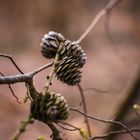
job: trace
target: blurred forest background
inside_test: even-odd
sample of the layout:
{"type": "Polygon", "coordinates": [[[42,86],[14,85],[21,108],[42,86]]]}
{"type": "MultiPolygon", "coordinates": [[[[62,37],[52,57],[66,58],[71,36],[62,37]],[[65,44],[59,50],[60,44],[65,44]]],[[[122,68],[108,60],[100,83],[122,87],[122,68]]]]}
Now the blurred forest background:
{"type": "MultiPolygon", "coordinates": [[[[127,95],[128,88],[135,76],[138,68],[140,65],[140,0],[123,0],[112,12],[109,24],[111,38],[107,36],[105,25],[105,17],[97,24],[95,29],[81,42],[81,45],[87,55],[87,62],[83,70],[83,76],[81,84],[84,89],[93,88],[109,91],[104,93],[100,93],[94,90],[85,90],[86,99],[88,106],[88,113],[97,117],[108,119],[114,118],[114,114],[123,100],[127,95]]],[[[108,3],[108,0],[30,0],[26,1],[20,0],[0,0],[0,52],[2,53],[11,54],[13,58],[21,69],[25,73],[33,70],[51,61],[46,59],[41,56],[40,49],[41,37],[50,30],[62,33],[67,38],[71,40],[77,40],[80,36],[83,33],[97,13],[108,3]]],[[[29,110],[29,103],[25,104],[18,104],[12,95],[7,85],[0,85],[0,140],[9,140],[11,136],[19,126],[21,120],[28,116],[29,110]]],[[[71,107],[77,107],[81,101],[77,87],[71,87],[61,83],[55,79],[51,90],[62,93],[66,98],[71,107]]],[[[42,123],[37,121],[33,124],[28,126],[26,132],[21,136],[20,140],[34,140],[39,136],[44,136],[48,139],[51,131],[42,123]]],[[[5,75],[19,74],[10,61],[4,58],[0,58],[0,71],[5,75]]],[[[132,107],[133,103],[137,103],[140,104],[140,98],[138,95],[135,101],[130,104],[130,109],[127,109],[125,121],[129,126],[135,126],[139,124],[135,121],[136,115],[132,107]]],[[[50,69],[48,69],[35,76],[34,81],[36,87],[40,92],[43,88],[46,81],[46,77],[49,73],[50,69]]],[[[86,128],[84,123],[84,119],[75,113],[71,113],[68,122],[78,127],[86,128]]],[[[22,82],[21,84],[16,84],[12,86],[15,93],[21,102],[26,94],[26,90],[25,86],[22,82]]],[[[98,135],[103,133],[107,125],[94,121],[89,121],[92,128],[92,133],[98,135]]],[[[68,139],[72,139],[77,140],[81,139],[78,132],[66,132],[68,139]]],[[[128,135],[123,135],[123,137],[118,139],[133,139],[128,135]]]]}

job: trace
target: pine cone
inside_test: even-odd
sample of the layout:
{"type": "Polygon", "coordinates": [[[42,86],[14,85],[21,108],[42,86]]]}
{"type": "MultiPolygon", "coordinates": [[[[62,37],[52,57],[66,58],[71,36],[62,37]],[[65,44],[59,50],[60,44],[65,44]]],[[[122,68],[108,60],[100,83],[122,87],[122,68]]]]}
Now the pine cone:
{"type": "Polygon", "coordinates": [[[62,59],[56,66],[55,72],[58,79],[64,83],[65,83],[72,86],[78,84],[76,83],[80,83],[81,79],[81,70],[80,72],[79,67],[82,65],[76,60],[72,58],[74,57],[66,57],[62,59]]]}
{"type": "Polygon", "coordinates": [[[79,64],[80,68],[81,66],[82,68],[85,63],[87,58],[85,54],[84,54],[82,49],[80,45],[75,42],[72,42],[68,40],[67,39],[64,43],[64,47],[62,49],[60,53],[60,59],[62,59],[67,56],[68,57],[73,57],[73,59],[77,60],[79,64]]]}
{"type": "Polygon", "coordinates": [[[41,48],[42,46],[41,52],[44,57],[49,58],[55,58],[56,53],[59,47],[60,43],[65,41],[65,38],[59,33],[55,33],[57,32],[50,31],[47,35],[46,33],[42,39],[41,48]]]}
{"type": "Polygon", "coordinates": [[[31,107],[30,111],[33,117],[38,120],[42,121],[46,123],[48,121],[57,122],[55,121],[62,120],[66,120],[68,118],[68,114],[69,108],[66,100],[63,95],[62,97],[61,94],[59,94],[52,92],[47,92],[45,95],[41,94],[36,97],[31,103],[31,107]]]}

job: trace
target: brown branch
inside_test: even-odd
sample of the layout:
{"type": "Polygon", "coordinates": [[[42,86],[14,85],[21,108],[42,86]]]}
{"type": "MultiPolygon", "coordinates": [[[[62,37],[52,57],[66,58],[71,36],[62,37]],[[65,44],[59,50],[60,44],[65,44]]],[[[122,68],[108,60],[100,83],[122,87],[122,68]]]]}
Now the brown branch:
{"type": "MultiPolygon", "coordinates": [[[[83,110],[86,115],[88,113],[87,108],[86,102],[83,90],[81,86],[79,85],[81,84],[77,84],[77,86],[79,90],[82,100],[83,110]]],[[[89,137],[91,137],[92,136],[90,127],[88,118],[85,116],[85,122],[86,124],[89,137]]]]}
{"type": "Polygon", "coordinates": [[[114,8],[118,3],[122,1],[123,0],[110,0],[108,4],[107,3],[106,7],[101,10],[96,16],[88,27],[84,32],[79,38],[76,42],[77,42],[78,45],[90,32],[100,20],[100,19],[114,8]]]}
{"type": "Polygon", "coordinates": [[[112,91],[112,88],[105,90],[95,88],[91,87],[92,88],[84,88],[83,90],[84,92],[92,90],[90,91],[94,91],[98,93],[99,94],[106,94],[112,91]]]}
{"type": "MultiPolygon", "coordinates": [[[[112,120],[110,120],[100,119],[90,115],[86,114],[83,112],[79,110],[74,108],[70,108],[71,111],[74,111],[86,117],[100,122],[112,124],[113,125],[117,125],[121,127],[127,131],[135,140],[139,140],[134,136],[136,135],[132,135],[134,134],[126,127],[128,126],[126,126],[122,123],[118,121],[112,120]]],[[[111,130],[110,129],[110,131],[111,131],[111,130]]]]}
{"type": "Polygon", "coordinates": [[[56,123],[58,126],[65,130],[70,131],[76,131],[78,129],[74,127],[73,128],[69,128],[65,127],[58,123],[56,123]]]}
{"type": "Polygon", "coordinates": [[[53,65],[53,62],[51,62],[33,71],[28,73],[22,74],[17,75],[9,76],[0,77],[0,84],[13,84],[19,82],[29,82],[33,77],[35,75],[47,68],[53,65]]]}
{"type": "MultiPolygon", "coordinates": [[[[18,98],[15,94],[13,90],[11,85],[9,83],[8,86],[12,94],[16,99],[16,100],[20,105],[21,103],[18,98]]],[[[4,77],[5,75],[0,72],[0,75],[4,77]]]]}
{"type": "MultiPolygon", "coordinates": [[[[87,140],[93,140],[100,139],[104,139],[112,135],[116,135],[125,134],[129,132],[125,130],[121,130],[119,131],[111,131],[103,135],[92,137],[94,138],[90,138],[87,140]]],[[[140,134],[140,129],[133,128],[135,129],[128,129],[132,132],[139,132],[140,134]]]]}
{"type": "MultiPolygon", "coordinates": [[[[135,73],[133,79],[131,79],[130,83],[128,85],[126,92],[127,96],[126,94],[124,101],[123,99],[122,104],[121,102],[119,107],[118,105],[117,112],[116,110],[114,117],[115,115],[115,120],[120,121],[122,121],[127,112],[130,107],[132,107],[132,105],[135,99],[138,97],[140,88],[139,89],[140,85],[140,70],[138,69],[135,73]]],[[[118,130],[121,129],[117,126],[111,125],[109,125],[106,131],[106,132],[118,130]]],[[[116,134],[112,135],[109,138],[108,136],[108,140],[113,140],[115,136],[115,135],[116,134]]]]}

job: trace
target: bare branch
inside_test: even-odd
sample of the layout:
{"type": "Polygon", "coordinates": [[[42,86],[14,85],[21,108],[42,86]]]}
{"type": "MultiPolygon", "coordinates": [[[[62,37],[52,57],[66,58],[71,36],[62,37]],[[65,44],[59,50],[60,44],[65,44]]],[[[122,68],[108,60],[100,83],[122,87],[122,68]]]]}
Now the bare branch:
{"type": "Polygon", "coordinates": [[[87,91],[91,90],[96,92],[100,94],[101,92],[101,94],[105,94],[111,92],[112,90],[112,88],[108,89],[109,90],[104,90],[91,87],[92,88],[85,88],[82,90],[87,91]]]}
{"type": "Polygon", "coordinates": [[[79,110],[74,108],[70,108],[70,110],[74,111],[81,114],[82,115],[88,118],[98,121],[105,123],[109,123],[114,125],[118,125],[124,129],[136,140],[139,140],[134,136],[136,135],[132,135],[134,134],[126,127],[128,126],[126,126],[122,123],[117,121],[111,120],[100,119],[90,115],[86,114],[79,110]]]}
{"type": "Polygon", "coordinates": [[[96,16],[88,27],[85,31],[79,38],[76,42],[77,42],[78,45],[90,32],[100,20],[101,18],[109,12],[111,12],[109,11],[113,9],[111,8],[113,8],[121,1],[123,0],[110,0],[106,7],[101,10],[96,16]]]}
{"type": "MultiPolygon", "coordinates": [[[[100,139],[104,139],[112,135],[117,134],[117,135],[129,133],[128,132],[127,130],[121,130],[119,131],[111,131],[103,135],[92,137],[94,138],[90,138],[87,140],[93,140],[100,139]]],[[[139,132],[140,134],[140,129],[133,128],[135,129],[128,129],[132,132],[139,132]]]]}
{"type": "Polygon", "coordinates": [[[56,123],[58,126],[65,130],[70,131],[76,131],[78,129],[74,128],[73,129],[71,128],[67,128],[63,126],[58,123],[56,123]]]}
{"type": "Polygon", "coordinates": [[[64,125],[66,125],[77,130],[81,129],[73,125],[66,122],[60,121],[58,122],[64,125]]]}
{"type": "Polygon", "coordinates": [[[55,62],[51,62],[47,64],[33,71],[32,74],[33,76],[44,70],[49,67],[51,67],[54,63],[55,62]]]}
{"type": "MultiPolygon", "coordinates": [[[[78,89],[79,89],[82,100],[83,108],[85,114],[87,114],[87,107],[85,98],[83,90],[81,86],[79,85],[81,84],[77,84],[78,89]]],[[[89,122],[87,117],[85,115],[85,122],[86,124],[89,137],[91,137],[92,136],[90,127],[89,122]]]]}
{"type": "MultiPolygon", "coordinates": [[[[126,88],[125,95],[126,95],[125,97],[118,107],[114,114],[115,114],[115,120],[120,121],[122,121],[124,117],[127,113],[128,109],[130,108],[132,104],[139,95],[140,79],[140,69],[138,68],[137,68],[132,78],[128,84],[126,88]]],[[[119,126],[115,126],[111,124],[107,127],[106,132],[118,130],[121,128],[119,126]]],[[[112,136],[108,137],[108,140],[112,140],[115,136],[116,135],[110,135],[112,136]]]]}
{"type": "MultiPolygon", "coordinates": [[[[8,84],[8,86],[12,94],[16,99],[16,100],[20,105],[21,103],[16,95],[15,95],[13,90],[10,84],[8,84]]],[[[0,76],[1,74],[4,78],[4,73],[3,75],[0,71],[0,76]]]]}
{"type": "Polygon", "coordinates": [[[108,12],[114,8],[118,3],[122,1],[123,0],[110,0],[106,7],[105,8],[107,11],[108,12]]]}
{"type": "Polygon", "coordinates": [[[47,68],[53,65],[53,62],[51,62],[33,71],[28,73],[22,74],[17,75],[9,76],[0,77],[0,84],[13,84],[19,82],[29,82],[33,77],[35,75],[41,71],[42,71],[47,68]]]}

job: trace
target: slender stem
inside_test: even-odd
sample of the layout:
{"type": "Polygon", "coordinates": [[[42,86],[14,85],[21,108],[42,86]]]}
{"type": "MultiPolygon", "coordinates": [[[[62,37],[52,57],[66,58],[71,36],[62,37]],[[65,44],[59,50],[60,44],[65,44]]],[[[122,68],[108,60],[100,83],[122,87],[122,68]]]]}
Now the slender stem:
{"type": "Polygon", "coordinates": [[[33,71],[32,74],[35,75],[44,70],[47,68],[52,66],[54,62],[49,62],[51,63],[46,64],[39,68],[33,71]]]}
{"type": "Polygon", "coordinates": [[[93,19],[93,20],[86,30],[85,31],[79,38],[76,42],[77,42],[78,45],[90,32],[95,26],[101,18],[102,17],[106,14],[106,11],[104,9],[102,10],[96,15],[95,19],[93,19]]]}
{"type": "MultiPolygon", "coordinates": [[[[108,120],[97,118],[93,116],[86,114],[83,112],[79,110],[74,108],[70,108],[70,110],[77,112],[86,117],[100,122],[107,123],[120,126],[121,127],[127,131],[135,140],[138,140],[136,136],[133,134],[129,128],[127,128],[127,126],[122,123],[118,121],[112,120],[108,120]]],[[[111,131],[111,130],[110,129],[110,131],[111,131]]]]}
{"type": "MultiPolygon", "coordinates": [[[[82,86],[81,88],[80,84],[77,84],[78,89],[79,89],[82,100],[83,106],[83,110],[86,115],[88,113],[87,108],[85,97],[83,91],[82,86]]],[[[92,136],[90,127],[88,118],[85,116],[85,122],[86,124],[89,137],[91,137],[92,136]]]]}
{"type": "Polygon", "coordinates": [[[46,93],[49,89],[50,84],[51,85],[54,74],[55,73],[56,65],[59,59],[59,54],[61,50],[64,45],[63,43],[64,42],[60,43],[60,45],[55,57],[54,63],[53,64],[52,69],[50,73],[49,78],[44,89],[44,93],[46,93]]]}
{"type": "Polygon", "coordinates": [[[112,8],[116,6],[120,1],[123,1],[121,0],[110,0],[108,4],[107,3],[106,7],[101,10],[96,16],[91,23],[84,32],[79,38],[76,42],[77,42],[78,45],[91,31],[100,20],[102,17],[112,10],[112,8]]]}
{"type": "MultiPolygon", "coordinates": [[[[139,95],[140,85],[140,70],[138,69],[136,73],[135,72],[134,76],[128,85],[127,89],[126,90],[126,94],[125,98],[120,104],[120,106],[118,106],[114,116],[115,116],[115,120],[120,121],[122,121],[126,115],[129,108],[132,107],[133,102],[134,104],[135,99],[137,99],[139,95]]],[[[111,124],[107,127],[106,132],[118,130],[120,129],[120,127],[112,125],[113,124],[111,124]]],[[[107,140],[113,140],[115,139],[115,135],[116,134],[112,135],[110,137],[109,136],[107,140]]]]}
{"type": "Polygon", "coordinates": [[[67,128],[58,123],[56,123],[58,126],[65,130],[70,131],[76,131],[78,129],[74,128],[70,128],[72,129],[68,128],[67,128]]]}
{"type": "Polygon", "coordinates": [[[21,125],[15,134],[11,139],[12,140],[18,140],[22,133],[23,134],[24,133],[27,126],[29,124],[33,123],[33,120],[31,115],[29,115],[27,119],[21,122],[21,125]]]}
{"type": "MultiPolygon", "coordinates": [[[[125,130],[120,130],[118,131],[111,131],[105,134],[98,136],[92,137],[94,138],[89,138],[89,140],[103,139],[104,139],[112,135],[117,134],[115,135],[125,134],[129,132],[125,130]]],[[[131,132],[136,132],[140,133],[140,129],[137,129],[133,128],[135,129],[130,129],[131,132]]]]}

